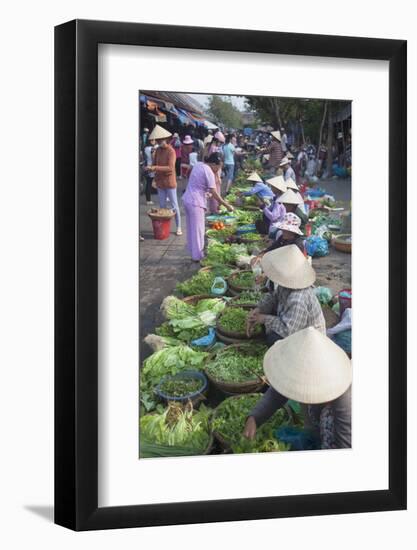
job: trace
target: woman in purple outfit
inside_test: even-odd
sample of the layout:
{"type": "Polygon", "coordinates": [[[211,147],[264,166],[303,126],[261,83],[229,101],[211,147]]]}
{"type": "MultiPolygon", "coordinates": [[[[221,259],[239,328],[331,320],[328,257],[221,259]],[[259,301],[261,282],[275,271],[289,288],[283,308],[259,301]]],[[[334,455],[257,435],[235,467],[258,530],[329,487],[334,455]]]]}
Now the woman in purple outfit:
{"type": "Polygon", "coordinates": [[[186,217],[187,237],[187,247],[194,261],[200,261],[204,256],[205,214],[207,207],[207,196],[211,197],[226,207],[229,211],[233,211],[233,207],[221,198],[216,188],[216,182],[215,177],[217,173],[221,168],[222,160],[218,153],[213,153],[207,158],[205,162],[197,162],[190,174],[186,190],[182,198],[185,210],[186,217]]]}

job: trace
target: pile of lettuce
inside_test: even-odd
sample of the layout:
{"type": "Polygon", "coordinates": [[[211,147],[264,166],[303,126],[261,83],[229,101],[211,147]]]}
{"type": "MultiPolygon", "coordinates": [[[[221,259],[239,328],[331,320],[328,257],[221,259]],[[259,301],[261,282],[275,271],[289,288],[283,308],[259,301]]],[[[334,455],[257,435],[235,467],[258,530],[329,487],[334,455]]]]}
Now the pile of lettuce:
{"type": "Polygon", "coordinates": [[[181,341],[188,343],[207,334],[209,327],[214,327],[216,323],[216,319],[219,313],[223,311],[226,305],[223,299],[217,298],[212,298],[200,300],[196,305],[187,304],[174,296],[168,296],[163,301],[161,307],[164,316],[167,320],[162,326],[156,329],[156,333],[160,336],[175,338],[181,341]]]}
{"type": "Polygon", "coordinates": [[[238,256],[243,255],[247,255],[248,253],[247,247],[243,244],[223,244],[212,240],[208,245],[206,258],[201,263],[207,266],[213,266],[221,264],[235,264],[238,256]]]}
{"type": "Polygon", "coordinates": [[[173,375],[185,370],[202,370],[209,354],[205,352],[195,351],[185,344],[181,344],[177,346],[167,346],[160,350],[155,352],[144,361],[142,367],[140,375],[140,401],[145,410],[148,411],[155,409],[158,402],[154,389],[164,376],[173,375]]]}

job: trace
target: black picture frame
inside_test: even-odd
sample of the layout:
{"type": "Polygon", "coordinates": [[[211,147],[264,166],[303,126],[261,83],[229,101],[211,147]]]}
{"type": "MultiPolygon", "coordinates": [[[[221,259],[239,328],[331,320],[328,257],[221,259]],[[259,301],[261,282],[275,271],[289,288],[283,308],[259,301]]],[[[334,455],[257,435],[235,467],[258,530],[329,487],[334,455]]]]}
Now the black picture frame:
{"type": "Polygon", "coordinates": [[[76,530],[86,530],[257,519],[406,509],[406,172],[406,40],[396,40],[272,32],[79,20],[75,20],[55,27],[55,392],[55,523],[76,530]],[[98,45],[105,43],[230,51],[251,52],[377,60],[388,60],[389,67],[389,404],[389,488],[384,490],[326,494],[316,494],[130,506],[98,507],[98,351],[97,347],[98,323],[98,130],[98,45]]]}

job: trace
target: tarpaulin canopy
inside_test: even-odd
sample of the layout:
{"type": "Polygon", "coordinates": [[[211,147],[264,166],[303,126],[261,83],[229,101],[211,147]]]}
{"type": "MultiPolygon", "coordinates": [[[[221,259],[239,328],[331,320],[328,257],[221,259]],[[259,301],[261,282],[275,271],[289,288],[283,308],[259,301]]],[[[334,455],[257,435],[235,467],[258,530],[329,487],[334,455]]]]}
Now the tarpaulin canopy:
{"type": "Polygon", "coordinates": [[[207,120],[205,120],[204,123],[205,127],[210,130],[214,130],[219,128],[219,126],[214,124],[211,122],[207,120]]]}

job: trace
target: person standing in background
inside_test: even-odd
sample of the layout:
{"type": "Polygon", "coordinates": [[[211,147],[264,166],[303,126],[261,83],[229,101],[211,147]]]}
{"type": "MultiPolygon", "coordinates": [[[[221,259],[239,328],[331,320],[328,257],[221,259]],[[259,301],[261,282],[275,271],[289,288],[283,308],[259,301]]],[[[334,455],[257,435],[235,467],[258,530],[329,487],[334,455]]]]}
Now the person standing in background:
{"type": "Polygon", "coordinates": [[[193,149],[193,140],[190,135],[186,135],[182,143],[181,148],[181,177],[186,177],[188,173],[190,166],[189,160],[189,156],[193,149]]]}
{"type": "Polygon", "coordinates": [[[174,133],[171,142],[170,140],[170,145],[174,148],[176,155],[176,164],[175,166],[177,179],[181,175],[180,171],[181,163],[181,142],[179,138],[179,134],[178,133],[174,133]]]}
{"type": "Polygon", "coordinates": [[[272,139],[271,143],[264,151],[264,153],[269,155],[269,158],[267,168],[274,175],[276,175],[283,157],[283,153],[281,141],[281,135],[279,131],[271,132],[272,139]]]}
{"type": "Polygon", "coordinates": [[[281,142],[282,150],[284,154],[285,155],[288,149],[288,139],[284,127],[282,127],[281,130],[281,142]]]}
{"type": "Polygon", "coordinates": [[[296,181],[296,176],[294,171],[292,167],[291,166],[290,160],[286,157],[284,157],[280,163],[280,168],[282,168],[283,172],[283,176],[285,181],[292,179],[295,183],[296,181]]]}
{"type": "MultiPolygon", "coordinates": [[[[145,166],[148,167],[154,164],[153,160],[154,154],[156,150],[156,143],[154,139],[148,139],[148,145],[144,148],[145,162],[145,166]]],[[[145,193],[147,205],[151,205],[153,204],[151,195],[152,191],[152,183],[156,173],[147,171],[145,173],[145,193]]]]}
{"type": "Polygon", "coordinates": [[[172,208],[175,212],[176,225],[177,229],[176,233],[178,236],[182,235],[181,224],[181,216],[177,196],[177,184],[175,170],[176,157],[174,148],[167,143],[172,134],[159,125],[156,125],[150,135],[148,139],[155,139],[157,143],[158,147],[155,152],[154,156],[153,165],[145,167],[147,171],[155,173],[155,184],[158,192],[160,208],[166,208],[167,199],[169,199],[172,208]]]}
{"type": "Polygon", "coordinates": [[[233,135],[227,135],[226,142],[223,148],[224,160],[224,169],[226,180],[226,192],[227,194],[233,182],[234,176],[235,162],[234,158],[235,152],[235,147],[232,141],[233,135]]]}
{"type": "Polygon", "coordinates": [[[147,145],[148,143],[149,129],[146,127],[143,128],[142,139],[142,146],[143,150],[147,145]]]}
{"type": "MultiPolygon", "coordinates": [[[[221,159],[223,160],[223,153],[221,148],[225,141],[225,136],[221,131],[217,131],[214,135],[213,139],[210,144],[209,149],[209,157],[214,153],[218,153],[221,159]]],[[[214,214],[218,213],[219,205],[218,201],[213,197],[208,200],[208,209],[210,213],[214,214]]],[[[215,173],[216,189],[218,195],[221,196],[221,182],[222,162],[221,162],[219,170],[215,173]]]]}

